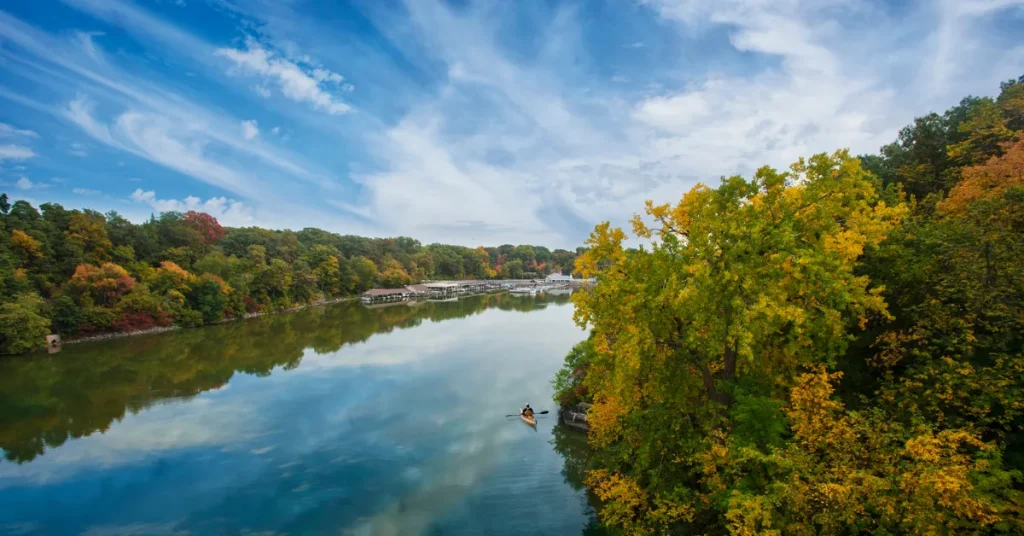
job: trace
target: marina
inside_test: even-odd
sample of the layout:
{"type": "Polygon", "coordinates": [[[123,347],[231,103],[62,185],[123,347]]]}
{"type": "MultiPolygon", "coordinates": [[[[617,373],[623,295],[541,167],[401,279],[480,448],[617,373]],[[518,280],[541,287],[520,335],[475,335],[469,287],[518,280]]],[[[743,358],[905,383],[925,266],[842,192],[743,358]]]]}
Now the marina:
{"type": "Polygon", "coordinates": [[[366,305],[373,305],[414,300],[443,301],[454,301],[460,297],[507,292],[513,295],[529,296],[541,293],[570,294],[574,288],[594,284],[593,280],[578,279],[563,274],[552,274],[543,279],[497,280],[424,281],[420,283],[398,288],[377,288],[368,290],[360,296],[360,301],[366,305]]]}

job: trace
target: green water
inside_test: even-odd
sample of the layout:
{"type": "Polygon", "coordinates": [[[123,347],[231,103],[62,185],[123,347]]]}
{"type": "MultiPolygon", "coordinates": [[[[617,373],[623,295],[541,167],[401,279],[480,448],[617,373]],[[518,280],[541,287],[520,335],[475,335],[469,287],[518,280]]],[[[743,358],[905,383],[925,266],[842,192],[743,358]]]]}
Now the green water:
{"type": "Polygon", "coordinates": [[[586,335],[573,324],[568,296],[531,297],[493,295],[442,303],[399,304],[375,309],[347,303],[199,329],[66,346],[59,354],[0,359],[0,534],[241,534],[267,532],[297,534],[578,534],[594,530],[592,512],[580,482],[587,452],[584,436],[558,425],[556,416],[541,417],[535,429],[506,415],[528,401],[537,409],[551,409],[549,381],[569,348],[586,335]]]}

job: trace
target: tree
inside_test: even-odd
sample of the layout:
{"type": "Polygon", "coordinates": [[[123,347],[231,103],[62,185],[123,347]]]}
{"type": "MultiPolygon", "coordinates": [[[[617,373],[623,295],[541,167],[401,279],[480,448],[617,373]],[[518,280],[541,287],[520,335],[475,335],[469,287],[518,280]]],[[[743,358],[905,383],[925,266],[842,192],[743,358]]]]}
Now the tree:
{"type": "MultiPolygon", "coordinates": [[[[339,295],[344,289],[347,274],[342,274],[342,264],[339,258],[341,254],[332,246],[318,244],[313,246],[303,258],[312,271],[315,281],[314,286],[327,296],[339,295]]],[[[347,272],[347,263],[344,267],[347,272]]]]}
{"type": "Polygon", "coordinates": [[[697,515],[684,497],[700,491],[687,485],[684,475],[697,469],[704,443],[721,424],[771,412],[766,399],[779,398],[805,366],[833,362],[846,348],[848,326],[888,315],[884,303],[866,278],[854,273],[863,251],[876,247],[907,210],[902,206],[890,207],[880,200],[860,162],[843,151],[798,161],[787,174],[764,166],[749,180],[737,177],[726,178],[717,189],[696,185],[676,206],[646,204],[653,226],[637,215],[632,226],[637,237],[654,240],[653,248],[625,249],[625,232],[600,224],[586,243],[591,247],[576,262],[584,277],[598,277],[597,287],[574,295],[577,324],[593,327],[594,355],[584,384],[595,399],[589,418],[595,447],[610,449],[627,464],[612,463],[593,480],[598,495],[616,504],[606,516],[614,522],[639,519],[638,530],[650,530],[697,515]],[[637,488],[657,475],[678,477],[665,487],[637,488]],[[691,415],[686,427],[677,420],[679,415],[691,415]],[[673,455],[672,468],[665,467],[664,455],[673,455]]]}
{"type": "Polygon", "coordinates": [[[69,218],[67,231],[65,233],[65,240],[81,252],[87,262],[95,264],[109,260],[109,253],[112,245],[106,233],[104,216],[96,212],[87,210],[86,212],[72,212],[69,218]]]}
{"type": "Polygon", "coordinates": [[[88,264],[78,265],[67,286],[75,295],[88,297],[90,302],[102,306],[113,305],[123,296],[135,288],[137,282],[121,266],[111,263],[104,263],[99,266],[88,264]]]}
{"type": "Polygon", "coordinates": [[[85,321],[84,312],[71,296],[64,294],[55,300],[53,307],[52,321],[54,330],[63,336],[68,337],[77,335],[83,322],[85,321]]]}
{"type": "Polygon", "coordinates": [[[8,197],[6,193],[0,193],[0,214],[6,216],[10,212],[11,206],[8,197]]]}
{"type": "Polygon", "coordinates": [[[162,261],[151,278],[147,282],[151,290],[160,295],[173,291],[183,294],[187,292],[190,284],[194,277],[193,275],[172,261],[162,261]]]}
{"type": "Polygon", "coordinates": [[[45,336],[50,333],[50,320],[40,314],[40,309],[43,302],[38,296],[27,294],[22,294],[13,302],[0,305],[0,354],[18,354],[45,346],[45,336]]]}
{"type": "Polygon", "coordinates": [[[517,259],[517,260],[508,261],[502,265],[502,276],[509,279],[522,279],[524,271],[523,261],[517,259]]]}
{"type": "Polygon", "coordinates": [[[377,277],[378,283],[385,288],[400,288],[412,283],[412,279],[397,260],[393,259],[389,259],[385,261],[384,270],[379,273],[377,277]]]}
{"type": "Polygon", "coordinates": [[[378,271],[376,266],[370,259],[360,256],[352,260],[352,277],[353,279],[351,287],[356,293],[361,293],[373,287],[376,280],[378,271]]]}
{"type": "Polygon", "coordinates": [[[553,400],[562,407],[568,407],[583,402],[591,402],[592,400],[584,382],[588,370],[593,360],[595,351],[591,339],[589,339],[576,344],[565,357],[565,362],[552,381],[552,385],[554,392],[553,400]]]}
{"type": "Polygon", "coordinates": [[[194,211],[190,211],[185,214],[184,220],[185,225],[197,233],[205,245],[213,245],[223,239],[226,233],[216,218],[205,213],[201,213],[194,211]]]}
{"type": "Polygon", "coordinates": [[[190,306],[201,314],[203,323],[208,324],[216,322],[222,319],[228,302],[228,297],[231,292],[231,287],[216,275],[205,273],[191,282],[188,298],[190,306]]]}
{"type": "Polygon", "coordinates": [[[42,246],[41,242],[30,236],[21,230],[17,229],[12,229],[10,237],[10,242],[21,258],[21,266],[27,266],[31,261],[39,259],[43,257],[42,246]]]}

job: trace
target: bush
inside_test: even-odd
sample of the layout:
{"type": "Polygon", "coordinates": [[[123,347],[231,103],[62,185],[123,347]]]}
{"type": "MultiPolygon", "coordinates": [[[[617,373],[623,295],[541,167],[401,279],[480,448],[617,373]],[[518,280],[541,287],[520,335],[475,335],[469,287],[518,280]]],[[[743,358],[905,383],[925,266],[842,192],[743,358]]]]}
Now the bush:
{"type": "Polygon", "coordinates": [[[203,325],[203,315],[198,311],[187,308],[182,308],[175,313],[175,323],[182,327],[198,327],[203,325]]]}
{"type": "Polygon", "coordinates": [[[118,331],[127,332],[131,332],[144,330],[152,328],[156,323],[155,319],[149,314],[142,312],[136,312],[122,315],[113,323],[113,327],[118,331]]]}
{"type": "Polygon", "coordinates": [[[114,322],[118,317],[117,312],[111,309],[100,307],[92,307],[85,310],[85,318],[81,326],[80,332],[91,332],[108,330],[112,327],[114,322]]]}
{"type": "Polygon", "coordinates": [[[40,315],[39,311],[42,305],[42,300],[37,296],[30,294],[23,294],[18,296],[15,302],[5,304],[0,307],[0,353],[9,354],[23,353],[41,347],[45,345],[45,338],[50,332],[50,320],[40,315]]]}
{"type": "Polygon", "coordinates": [[[62,295],[54,302],[52,317],[54,330],[63,336],[70,337],[78,334],[82,324],[85,320],[85,312],[83,308],[75,303],[74,299],[67,295],[62,295]]]}
{"type": "Polygon", "coordinates": [[[568,407],[583,402],[591,402],[592,398],[585,384],[586,373],[595,355],[595,351],[589,339],[576,344],[566,356],[563,368],[558,371],[552,383],[555,392],[552,399],[562,407],[568,407]]]}

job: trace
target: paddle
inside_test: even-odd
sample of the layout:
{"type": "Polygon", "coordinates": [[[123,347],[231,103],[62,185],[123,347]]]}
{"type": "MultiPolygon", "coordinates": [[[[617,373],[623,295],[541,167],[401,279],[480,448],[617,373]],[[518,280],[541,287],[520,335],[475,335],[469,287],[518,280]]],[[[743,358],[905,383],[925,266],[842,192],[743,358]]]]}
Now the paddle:
{"type": "MultiPolygon", "coordinates": [[[[540,415],[547,414],[550,412],[547,410],[543,410],[545,411],[535,412],[534,415],[540,415]]],[[[510,414],[505,416],[508,417],[521,416],[518,414],[510,414]]]]}

